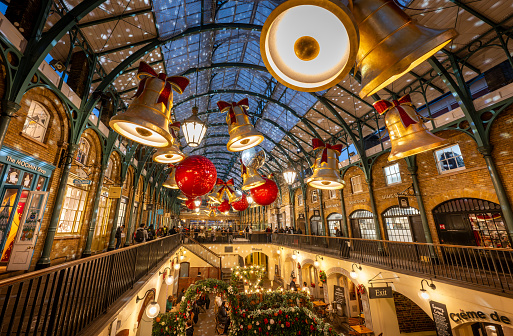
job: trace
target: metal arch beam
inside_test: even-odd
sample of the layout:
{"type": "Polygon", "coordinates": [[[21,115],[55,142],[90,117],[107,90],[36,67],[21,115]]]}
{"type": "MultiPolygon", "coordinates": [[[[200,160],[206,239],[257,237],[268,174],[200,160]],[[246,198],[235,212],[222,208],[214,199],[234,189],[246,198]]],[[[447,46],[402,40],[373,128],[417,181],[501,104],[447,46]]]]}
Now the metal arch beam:
{"type": "Polygon", "coordinates": [[[22,58],[10,91],[9,100],[18,103],[20,102],[25,92],[38,68],[50,51],[61,38],[84,17],[90,12],[107,0],[91,0],[81,2],[65,15],[36,41],[30,41],[22,58]]]}
{"type": "Polygon", "coordinates": [[[175,103],[175,108],[180,105],[188,101],[199,97],[211,95],[227,93],[242,94],[253,96],[257,97],[261,99],[267,100],[285,109],[293,114],[297,118],[302,121],[306,120],[309,122],[304,124],[316,135],[314,136],[321,138],[315,129],[306,118],[300,116],[291,108],[285,104],[274,99],[266,96],[260,93],[245,90],[233,89],[222,89],[220,90],[212,90],[208,92],[195,95],[192,95],[187,98],[176,104],[175,103]]]}
{"type": "Polygon", "coordinates": [[[145,8],[128,12],[118,15],[104,18],[102,19],[94,20],[79,24],[77,24],[77,28],[85,28],[110,22],[121,20],[143,14],[150,13],[152,12],[152,7],[148,7],[146,8],[145,8]]]}
{"type": "Polygon", "coordinates": [[[159,41],[158,38],[152,38],[144,40],[135,42],[118,47],[106,50],[97,53],[95,54],[99,57],[114,53],[128,49],[138,46],[151,43],[155,41],[159,41]]]}

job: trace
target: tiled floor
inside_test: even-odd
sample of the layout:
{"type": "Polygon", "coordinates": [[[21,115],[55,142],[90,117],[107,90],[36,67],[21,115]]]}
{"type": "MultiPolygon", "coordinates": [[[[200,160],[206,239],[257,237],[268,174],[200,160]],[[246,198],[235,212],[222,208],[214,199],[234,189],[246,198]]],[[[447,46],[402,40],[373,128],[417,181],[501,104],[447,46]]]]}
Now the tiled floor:
{"type": "Polygon", "coordinates": [[[215,330],[215,323],[214,306],[215,302],[211,296],[211,303],[209,308],[206,312],[202,312],[199,314],[198,321],[194,328],[194,336],[216,336],[217,334],[215,330]]]}

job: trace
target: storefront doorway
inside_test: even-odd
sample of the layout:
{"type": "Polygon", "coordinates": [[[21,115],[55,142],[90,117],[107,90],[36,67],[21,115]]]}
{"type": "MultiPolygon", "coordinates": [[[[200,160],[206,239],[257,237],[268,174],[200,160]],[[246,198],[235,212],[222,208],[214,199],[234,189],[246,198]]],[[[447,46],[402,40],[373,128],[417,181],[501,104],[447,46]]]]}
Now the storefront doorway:
{"type": "Polygon", "coordinates": [[[420,212],[416,209],[412,207],[406,208],[402,208],[398,206],[395,206],[390,208],[383,213],[383,221],[386,226],[387,239],[391,241],[410,242],[426,242],[425,236],[421,221],[420,212]]]}
{"type": "Polygon", "coordinates": [[[324,236],[325,234],[324,229],[321,218],[320,216],[313,216],[310,218],[311,230],[311,235],[324,236]]]}
{"type": "Polygon", "coordinates": [[[500,208],[500,205],[486,200],[471,198],[461,198],[447,201],[439,205],[432,210],[441,244],[446,244],[489,247],[498,248],[511,248],[512,245],[509,239],[500,208]]]}
{"type": "Polygon", "coordinates": [[[377,239],[376,230],[374,222],[374,218],[372,212],[365,210],[356,210],[349,216],[351,224],[353,238],[372,239],[374,240],[377,239]]]}
{"type": "Polygon", "coordinates": [[[332,237],[336,236],[336,232],[335,228],[337,228],[343,232],[342,229],[341,225],[342,215],[337,213],[331,213],[327,218],[328,228],[329,232],[329,236],[333,236],[332,237]]]}

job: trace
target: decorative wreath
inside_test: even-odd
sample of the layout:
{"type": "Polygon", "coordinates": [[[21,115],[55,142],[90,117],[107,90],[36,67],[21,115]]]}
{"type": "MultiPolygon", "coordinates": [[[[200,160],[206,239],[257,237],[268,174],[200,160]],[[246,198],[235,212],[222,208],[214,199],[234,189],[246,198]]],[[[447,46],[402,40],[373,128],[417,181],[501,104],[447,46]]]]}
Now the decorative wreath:
{"type": "Polygon", "coordinates": [[[319,276],[320,280],[322,283],[326,283],[327,281],[327,276],[325,272],[326,271],[321,270],[320,272],[319,270],[319,276]]]}
{"type": "Polygon", "coordinates": [[[296,268],[301,269],[301,265],[298,261],[297,266],[298,267],[296,268]]]}
{"type": "Polygon", "coordinates": [[[364,285],[362,284],[360,284],[356,286],[357,292],[360,294],[364,294],[366,290],[364,285]]]}

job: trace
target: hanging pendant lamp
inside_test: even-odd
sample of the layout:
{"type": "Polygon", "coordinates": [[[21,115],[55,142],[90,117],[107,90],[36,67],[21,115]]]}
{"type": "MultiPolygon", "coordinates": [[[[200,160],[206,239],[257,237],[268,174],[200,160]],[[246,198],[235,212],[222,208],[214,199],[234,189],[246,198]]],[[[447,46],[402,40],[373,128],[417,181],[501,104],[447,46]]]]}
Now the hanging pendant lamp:
{"type": "Polygon", "coordinates": [[[181,94],[189,84],[189,80],[186,77],[176,76],[169,77],[164,73],[157,74],[146,62],[141,62],[138,70],[137,77],[140,81],[139,86],[134,99],[128,108],[126,112],[119,113],[112,117],[109,122],[109,126],[115,131],[121,135],[136,142],[153,147],[165,147],[170,145],[173,140],[168,127],[173,98],[173,90],[181,94]]]}
{"type": "Polygon", "coordinates": [[[288,185],[292,185],[295,182],[297,174],[295,170],[293,168],[289,167],[283,171],[283,176],[285,180],[288,185]]]}
{"type": "Polygon", "coordinates": [[[358,50],[359,40],[356,22],[348,8],[341,2],[337,0],[288,0],[274,9],[266,20],[262,29],[260,41],[260,48],[261,56],[268,71],[282,84],[297,91],[315,92],[330,88],[339,82],[347,75],[354,64],[358,50]]]}
{"type": "Polygon", "coordinates": [[[207,128],[206,124],[197,116],[198,112],[198,109],[195,105],[192,109],[192,115],[187,119],[183,121],[181,125],[184,136],[186,141],[189,146],[194,147],[198,147],[200,144],[206,132],[207,128]]]}
{"type": "Polygon", "coordinates": [[[415,20],[410,17],[392,0],[352,0],[350,8],[356,20],[360,34],[360,45],[356,62],[356,70],[360,71],[362,79],[361,83],[362,88],[359,94],[362,98],[370,96],[393,82],[433,55],[454,39],[458,35],[454,29],[440,30],[428,28],[418,24],[415,20]]]}

